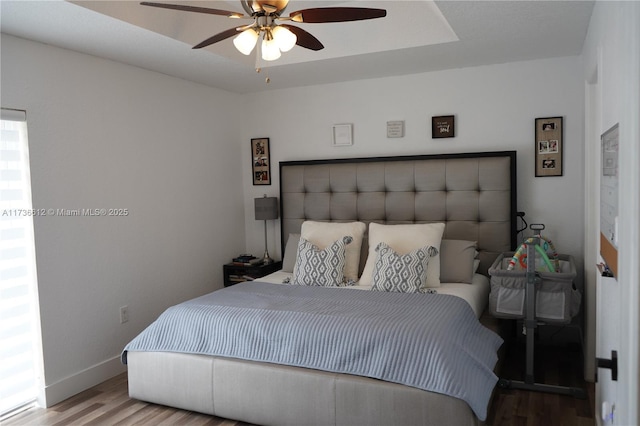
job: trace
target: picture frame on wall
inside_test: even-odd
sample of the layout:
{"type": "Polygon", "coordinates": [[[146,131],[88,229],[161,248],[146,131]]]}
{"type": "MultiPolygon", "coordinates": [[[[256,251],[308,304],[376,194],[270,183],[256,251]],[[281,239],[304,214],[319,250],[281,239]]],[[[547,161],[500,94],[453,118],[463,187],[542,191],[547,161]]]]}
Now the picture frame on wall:
{"type": "Polygon", "coordinates": [[[251,140],[251,145],[252,171],[253,185],[271,185],[270,151],[269,142],[269,138],[256,138],[251,140]]]}
{"type": "Polygon", "coordinates": [[[345,146],[349,146],[353,145],[353,128],[352,124],[335,124],[332,128],[333,139],[332,143],[334,147],[345,146]]]}
{"type": "Polygon", "coordinates": [[[535,119],[535,177],[563,176],[563,117],[545,117],[535,119]]]}
{"type": "Polygon", "coordinates": [[[432,117],[432,138],[450,138],[455,137],[455,115],[448,115],[446,116],[436,116],[432,117]]]}

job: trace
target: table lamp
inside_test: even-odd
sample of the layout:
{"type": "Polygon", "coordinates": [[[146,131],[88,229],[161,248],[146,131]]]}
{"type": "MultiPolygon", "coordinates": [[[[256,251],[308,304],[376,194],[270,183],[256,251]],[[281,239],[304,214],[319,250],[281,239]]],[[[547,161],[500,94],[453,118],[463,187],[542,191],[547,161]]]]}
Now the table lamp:
{"type": "Polygon", "coordinates": [[[278,201],[277,197],[267,197],[266,194],[261,198],[255,198],[255,220],[264,220],[264,228],[265,250],[263,260],[263,264],[270,264],[274,262],[269,255],[267,247],[267,220],[274,220],[278,218],[278,201]]]}

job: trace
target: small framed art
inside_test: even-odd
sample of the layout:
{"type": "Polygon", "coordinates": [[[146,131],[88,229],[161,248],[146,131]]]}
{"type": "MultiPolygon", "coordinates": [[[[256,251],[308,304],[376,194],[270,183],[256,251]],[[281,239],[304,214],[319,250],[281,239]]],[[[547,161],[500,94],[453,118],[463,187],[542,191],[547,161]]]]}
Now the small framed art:
{"type": "Polygon", "coordinates": [[[348,146],[353,145],[353,129],[352,124],[334,124],[333,127],[333,146],[348,146]]]}
{"type": "Polygon", "coordinates": [[[403,138],[404,134],[405,122],[403,121],[387,121],[387,138],[403,138]]]}
{"type": "Polygon", "coordinates": [[[251,140],[252,168],[253,185],[270,185],[271,183],[270,161],[269,138],[257,138],[251,140]]]}
{"type": "Polygon", "coordinates": [[[535,177],[558,176],[563,176],[563,117],[549,117],[545,118],[535,118],[535,177]]]}
{"type": "Polygon", "coordinates": [[[452,114],[447,116],[440,116],[432,117],[432,138],[450,138],[455,137],[455,118],[452,114]]]}

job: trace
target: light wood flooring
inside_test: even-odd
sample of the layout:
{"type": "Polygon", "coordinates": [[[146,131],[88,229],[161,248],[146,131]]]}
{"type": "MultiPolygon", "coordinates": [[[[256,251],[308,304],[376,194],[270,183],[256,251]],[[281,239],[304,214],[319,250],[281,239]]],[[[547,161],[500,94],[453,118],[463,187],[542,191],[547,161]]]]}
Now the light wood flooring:
{"type": "MultiPolygon", "coordinates": [[[[569,346],[553,347],[541,347],[536,357],[536,382],[566,386],[580,386],[587,390],[588,398],[583,400],[567,396],[508,389],[497,389],[486,424],[488,426],[594,426],[594,384],[582,381],[582,360],[578,348],[569,346]]],[[[32,408],[2,422],[2,426],[35,425],[57,426],[70,425],[211,425],[228,426],[250,426],[244,423],[138,401],[128,398],[126,374],[122,374],[48,409],[32,408]]],[[[516,342],[512,344],[507,354],[502,377],[520,380],[524,369],[524,348],[516,342]]]]}
{"type": "Polygon", "coordinates": [[[2,426],[34,425],[51,426],[76,425],[148,425],[241,426],[246,423],[227,420],[217,417],[172,408],[138,401],[128,397],[127,377],[124,373],[70,398],[48,409],[35,407],[14,416],[2,422],[2,426]]]}

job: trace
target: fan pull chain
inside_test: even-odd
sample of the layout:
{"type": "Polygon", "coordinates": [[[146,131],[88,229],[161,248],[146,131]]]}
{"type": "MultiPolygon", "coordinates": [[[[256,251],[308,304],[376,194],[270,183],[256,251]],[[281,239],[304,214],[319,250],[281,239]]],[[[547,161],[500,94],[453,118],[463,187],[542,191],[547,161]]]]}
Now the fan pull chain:
{"type": "MultiPolygon", "coordinates": [[[[261,50],[261,44],[262,44],[259,39],[256,46],[256,56],[255,67],[256,73],[261,73],[262,70],[260,61],[261,59],[262,54],[261,50]]],[[[268,73],[265,78],[265,84],[269,84],[271,80],[270,80],[268,73]]]]}
{"type": "MultiPolygon", "coordinates": [[[[271,82],[270,78],[267,74],[265,78],[265,83],[268,84],[271,82]]],[[[259,73],[263,70],[260,68],[256,68],[256,72],[259,73]]]]}

